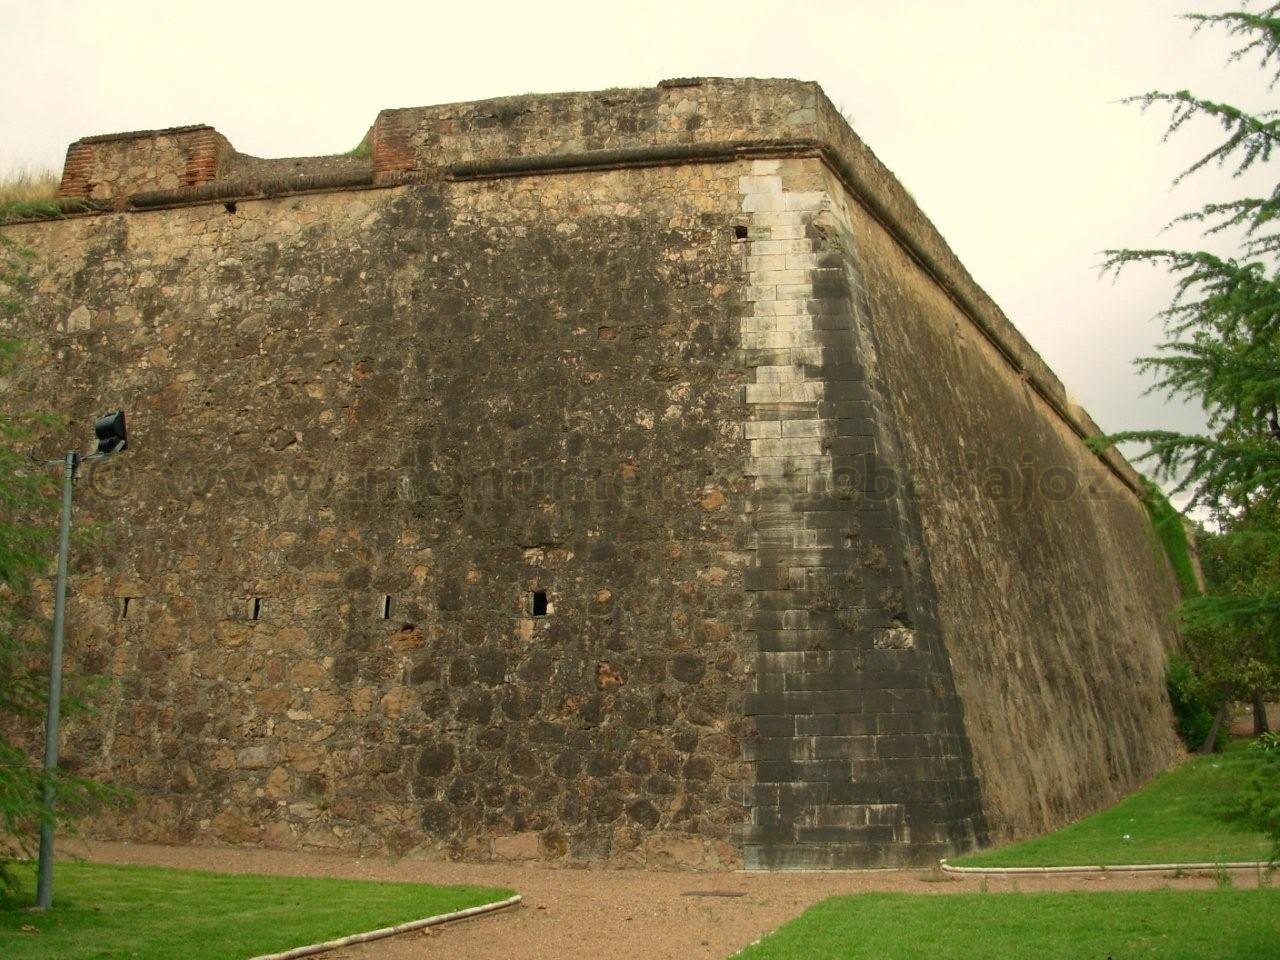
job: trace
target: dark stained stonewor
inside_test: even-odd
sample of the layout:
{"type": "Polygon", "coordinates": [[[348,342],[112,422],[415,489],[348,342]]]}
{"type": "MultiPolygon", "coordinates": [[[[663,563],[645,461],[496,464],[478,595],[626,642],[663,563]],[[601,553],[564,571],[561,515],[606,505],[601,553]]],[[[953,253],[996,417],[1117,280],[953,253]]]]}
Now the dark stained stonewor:
{"type": "Polygon", "coordinates": [[[805,217],[805,234],[817,257],[807,309],[821,333],[821,348],[807,367],[823,384],[826,399],[813,404],[757,406],[755,415],[791,424],[818,418],[831,457],[834,481],[826,491],[767,489],[754,510],[761,578],[754,624],[759,650],[755,692],[747,701],[761,733],[754,746],[756,765],[752,827],[747,836],[747,863],[766,868],[837,868],[926,863],[986,841],[986,831],[963,722],[941,638],[919,524],[904,486],[909,483],[877,371],[873,325],[859,276],[853,240],[824,210],[805,217]],[[810,534],[796,550],[796,533],[810,534]]]}

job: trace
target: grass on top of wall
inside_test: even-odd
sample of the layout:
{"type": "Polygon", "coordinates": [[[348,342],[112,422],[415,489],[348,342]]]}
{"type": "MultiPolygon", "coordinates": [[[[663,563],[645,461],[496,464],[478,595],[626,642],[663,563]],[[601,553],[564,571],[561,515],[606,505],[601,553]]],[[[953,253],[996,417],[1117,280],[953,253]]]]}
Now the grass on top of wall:
{"type": "Polygon", "coordinates": [[[0,223],[62,216],[67,210],[67,202],[58,203],[56,197],[60,182],[59,175],[52,170],[35,170],[28,168],[15,168],[5,173],[0,173],[0,223]]]}
{"type": "MultiPolygon", "coordinates": [[[[61,862],[56,865],[53,910],[32,913],[33,891],[26,888],[18,901],[0,901],[0,956],[7,960],[165,960],[225,960],[275,952],[505,899],[512,891],[475,887],[228,874],[146,867],[61,862]]],[[[18,867],[33,881],[35,869],[24,863],[18,867]]]]}
{"type": "Polygon", "coordinates": [[[23,167],[19,167],[0,174],[0,206],[16,203],[47,201],[54,199],[60,184],[60,176],[55,172],[47,169],[39,170],[23,167]]]}
{"type": "Polygon", "coordinates": [[[1260,752],[1244,748],[1243,743],[1227,753],[1190,758],[1112,806],[1054,832],[950,861],[959,866],[989,866],[1122,865],[1126,864],[1266,861],[1272,847],[1265,834],[1248,829],[1228,816],[1225,809],[1255,767],[1264,762],[1260,752]]]}
{"type": "Polygon", "coordinates": [[[1147,960],[1248,960],[1280,956],[1280,890],[1263,888],[1188,891],[941,894],[937,895],[867,894],[827,899],[735,956],[748,960],[1046,960],[1080,960],[1084,958],[1143,958],[1147,960]]]}

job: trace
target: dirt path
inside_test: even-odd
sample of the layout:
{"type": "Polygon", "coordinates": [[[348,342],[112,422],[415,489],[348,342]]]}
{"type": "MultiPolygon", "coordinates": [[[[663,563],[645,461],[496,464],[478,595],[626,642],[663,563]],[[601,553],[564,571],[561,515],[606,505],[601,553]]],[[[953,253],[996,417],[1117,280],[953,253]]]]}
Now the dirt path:
{"type": "MultiPolygon", "coordinates": [[[[924,871],[878,871],[839,873],[685,873],[398,861],[251,849],[141,845],[84,841],[68,845],[68,851],[94,861],[237,872],[484,885],[514,888],[525,897],[521,907],[426,934],[413,934],[324,955],[332,960],[494,960],[594,960],[721,960],[803,911],[809,905],[830,895],[878,891],[936,894],[978,891],[980,879],[939,879],[924,871]]],[[[988,878],[987,887],[992,893],[1004,891],[1186,889],[1213,887],[1214,879],[1207,875],[1177,878],[1167,874],[1002,879],[988,878]]],[[[1236,874],[1237,886],[1251,886],[1257,881],[1252,874],[1236,874]]]]}

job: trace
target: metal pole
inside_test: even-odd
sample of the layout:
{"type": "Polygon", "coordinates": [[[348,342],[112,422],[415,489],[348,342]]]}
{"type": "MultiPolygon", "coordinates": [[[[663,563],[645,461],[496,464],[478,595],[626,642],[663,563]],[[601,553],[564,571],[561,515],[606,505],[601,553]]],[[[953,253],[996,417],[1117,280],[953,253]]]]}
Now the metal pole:
{"type": "Polygon", "coordinates": [[[79,459],[78,453],[72,451],[67,453],[64,462],[62,509],[59,534],[59,546],[46,723],[43,795],[44,817],[40,829],[36,909],[49,909],[52,904],[54,827],[54,795],[53,776],[58,764],[62,660],[73,487],[79,459]]]}

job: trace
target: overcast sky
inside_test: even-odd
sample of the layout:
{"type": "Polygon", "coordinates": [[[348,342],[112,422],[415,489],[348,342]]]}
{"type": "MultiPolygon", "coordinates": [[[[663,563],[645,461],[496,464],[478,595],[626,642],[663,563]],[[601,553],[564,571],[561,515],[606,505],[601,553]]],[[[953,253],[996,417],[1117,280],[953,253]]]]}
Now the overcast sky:
{"type": "MultiPolygon", "coordinates": [[[[1224,65],[1228,42],[1176,18],[1189,4],[1159,0],[850,0],[842,2],[589,2],[374,3],[102,0],[0,0],[0,170],[19,164],[60,166],[68,142],[88,134],[196,123],[211,123],[241,151],[264,157],[340,152],[357,144],[380,108],[444,103],[520,93],[651,85],[664,78],[694,75],[788,77],[816,80],[915,197],[972,272],[1105,429],[1196,424],[1198,413],[1148,396],[1129,361],[1151,348],[1160,330],[1150,318],[1167,300],[1168,280],[1138,272],[1115,283],[1097,276],[1101,249],[1182,240],[1158,231],[1173,214],[1238,188],[1213,172],[1171,191],[1170,180],[1216,133],[1203,126],[1161,147],[1163,119],[1117,103],[1121,97],[1154,88],[1191,88],[1212,97],[1257,106],[1265,93],[1255,67],[1224,65]]],[[[1236,5],[1205,0],[1193,9],[1219,11],[1236,5]]]]}

